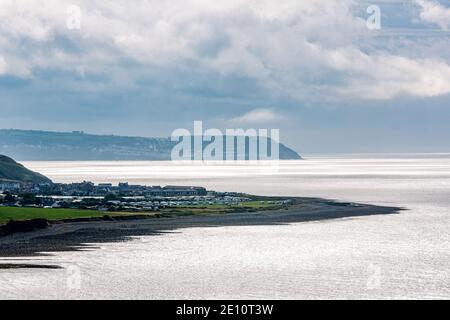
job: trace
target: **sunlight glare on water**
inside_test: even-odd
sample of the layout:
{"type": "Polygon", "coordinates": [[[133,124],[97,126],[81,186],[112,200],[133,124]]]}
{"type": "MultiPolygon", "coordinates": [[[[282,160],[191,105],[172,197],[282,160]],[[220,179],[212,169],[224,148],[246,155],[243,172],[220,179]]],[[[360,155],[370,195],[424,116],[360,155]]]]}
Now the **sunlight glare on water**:
{"type": "Polygon", "coordinates": [[[238,191],[261,195],[308,196],[403,207],[407,209],[398,215],[376,216],[274,226],[257,226],[184,229],[158,236],[138,237],[133,241],[100,245],[101,249],[88,252],[66,252],[43,258],[40,263],[62,265],[65,269],[58,270],[28,270],[0,271],[0,298],[147,298],[222,298],[226,299],[262,298],[273,299],[292,298],[450,298],[450,212],[450,155],[411,155],[359,156],[315,156],[303,161],[282,161],[278,170],[265,171],[263,166],[226,165],[222,166],[174,165],[168,162],[29,162],[25,165],[48,176],[57,182],[90,181],[158,185],[199,185],[222,191],[238,191]],[[70,265],[79,268],[79,289],[68,286],[70,265]]]}

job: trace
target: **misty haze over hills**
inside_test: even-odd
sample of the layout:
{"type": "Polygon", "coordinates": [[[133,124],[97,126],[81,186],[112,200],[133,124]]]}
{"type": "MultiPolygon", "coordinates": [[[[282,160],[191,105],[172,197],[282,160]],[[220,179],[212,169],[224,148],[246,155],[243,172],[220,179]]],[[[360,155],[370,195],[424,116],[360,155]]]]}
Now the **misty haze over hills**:
{"type": "MultiPolygon", "coordinates": [[[[178,142],[173,142],[168,138],[127,137],[123,136],[87,134],[83,132],[56,132],[6,129],[0,129],[0,154],[5,154],[19,161],[36,160],[52,161],[54,160],[69,161],[98,160],[170,160],[172,148],[178,142]]],[[[301,159],[301,157],[293,150],[280,143],[279,147],[280,159],[284,160],[301,159]]]]}

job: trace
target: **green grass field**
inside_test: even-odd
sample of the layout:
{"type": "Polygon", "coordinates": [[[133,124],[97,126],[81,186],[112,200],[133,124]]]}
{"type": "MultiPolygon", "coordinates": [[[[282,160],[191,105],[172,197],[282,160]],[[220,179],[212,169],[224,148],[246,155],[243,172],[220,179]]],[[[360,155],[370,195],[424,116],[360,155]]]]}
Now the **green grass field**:
{"type": "MultiPolygon", "coordinates": [[[[53,221],[68,219],[89,218],[103,217],[105,215],[114,216],[136,214],[143,214],[146,212],[136,212],[132,213],[122,212],[103,212],[91,210],[73,209],[43,208],[11,207],[0,207],[0,224],[4,224],[11,220],[20,221],[41,218],[53,221]]],[[[179,215],[193,215],[220,214],[242,210],[267,210],[279,208],[279,205],[265,201],[247,201],[236,205],[215,204],[201,205],[196,205],[181,207],[160,209],[162,214],[179,215]]]]}
{"type": "Polygon", "coordinates": [[[106,214],[111,214],[108,213],[90,210],[65,209],[41,208],[34,208],[12,207],[0,207],[0,224],[6,223],[10,220],[14,220],[18,221],[34,219],[39,218],[43,218],[51,221],[76,218],[81,218],[102,217],[106,214]]]}
{"type": "Polygon", "coordinates": [[[279,206],[279,204],[276,204],[270,201],[245,201],[247,202],[242,202],[242,203],[236,206],[237,207],[244,207],[260,209],[266,208],[270,208],[279,206]]]}

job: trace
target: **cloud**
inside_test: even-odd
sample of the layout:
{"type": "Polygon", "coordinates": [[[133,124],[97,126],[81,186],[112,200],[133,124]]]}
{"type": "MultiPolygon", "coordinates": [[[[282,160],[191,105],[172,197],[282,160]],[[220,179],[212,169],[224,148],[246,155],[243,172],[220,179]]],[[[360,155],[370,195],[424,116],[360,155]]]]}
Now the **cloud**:
{"type": "Polygon", "coordinates": [[[443,30],[449,30],[450,24],[450,8],[447,8],[436,1],[424,0],[416,0],[416,3],[421,7],[420,18],[425,22],[435,24],[439,26],[443,30]]]}
{"type": "Polygon", "coordinates": [[[0,75],[5,74],[6,72],[6,62],[4,58],[4,56],[3,58],[0,54],[0,75]]]}
{"type": "MultiPolygon", "coordinates": [[[[0,4],[0,53],[4,60],[0,62],[0,71],[15,77],[47,81],[41,74],[72,74],[74,80],[55,81],[47,86],[58,84],[60,90],[119,91],[123,89],[149,89],[142,85],[141,78],[146,77],[185,92],[198,77],[206,88],[214,82],[221,83],[231,78],[254,83],[264,95],[307,101],[345,100],[349,98],[382,100],[404,95],[415,97],[431,97],[450,94],[449,58],[436,52],[426,57],[414,57],[403,49],[404,43],[397,39],[385,47],[374,44],[373,34],[367,29],[365,20],[355,15],[353,0],[280,1],[266,0],[167,0],[144,0],[131,3],[125,0],[110,2],[99,0],[36,0],[32,1],[2,0],[0,4]],[[77,4],[81,10],[81,30],[67,29],[67,7],[77,4]],[[100,83],[94,80],[104,76],[106,80],[100,83]],[[183,74],[191,74],[190,79],[184,78],[183,74]]],[[[437,23],[443,28],[448,28],[448,10],[434,2],[418,0],[423,9],[421,16],[424,21],[437,23]]],[[[415,44],[415,52],[419,55],[427,50],[426,45],[415,44]]],[[[237,84],[234,96],[241,96],[237,84]]]]}
{"type": "Polygon", "coordinates": [[[442,61],[436,61],[429,59],[414,59],[398,56],[381,54],[379,55],[369,55],[357,50],[350,48],[328,52],[327,60],[335,70],[344,70],[352,74],[348,81],[348,85],[338,89],[342,95],[378,100],[390,99],[402,94],[411,96],[424,97],[433,97],[448,94],[450,91],[450,66],[442,61]]]}
{"type": "Polygon", "coordinates": [[[260,109],[255,109],[248,112],[241,116],[231,119],[229,122],[234,124],[243,125],[264,124],[282,120],[284,117],[279,114],[275,113],[272,109],[266,109],[262,108],[260,109]]]}

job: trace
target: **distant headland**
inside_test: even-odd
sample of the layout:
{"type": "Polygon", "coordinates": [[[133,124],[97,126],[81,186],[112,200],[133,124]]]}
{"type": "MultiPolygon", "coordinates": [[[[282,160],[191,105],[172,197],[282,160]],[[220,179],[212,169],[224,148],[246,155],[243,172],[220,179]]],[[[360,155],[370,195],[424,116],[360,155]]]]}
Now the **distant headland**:
{"type": "MultiPolygon", "coordinates": [[[[134,137],[110,135],[99,135],[84,133],[83,131],[59,132],[7,129],[0,129],[0,154],[6,154],[14,158],[19,161],[70,161],[101,160],[105,161],[112,160],[157,160],[162,161],[171,159],[171,152],[176,143],[169,138],[134,137]]],[[[290,148],[281,143],[279,145],[279,156],[280,160],[294,160],[301,159],[300,155],[290,148]]]]}

